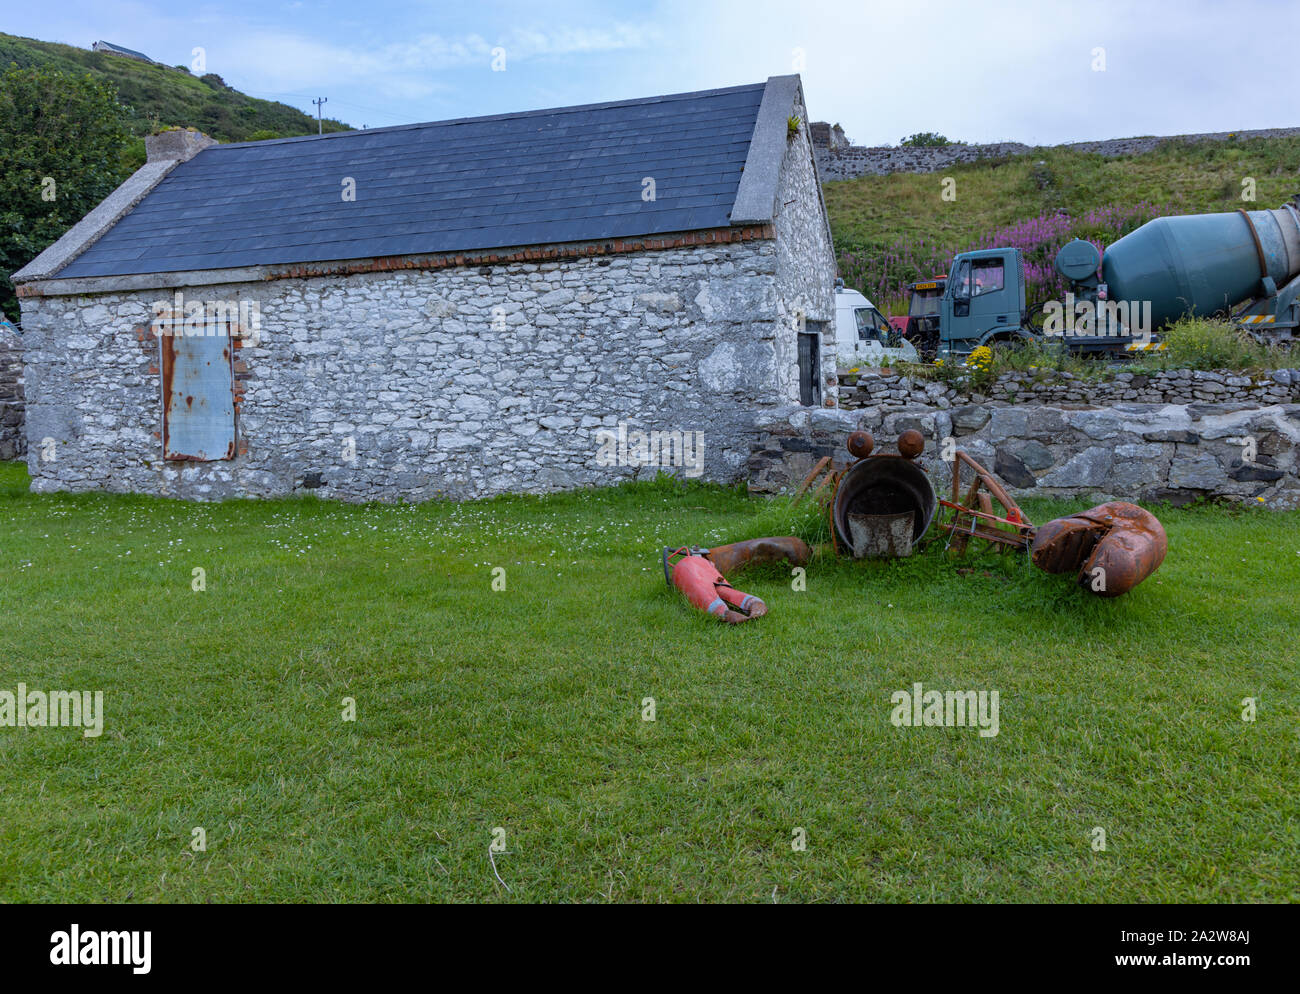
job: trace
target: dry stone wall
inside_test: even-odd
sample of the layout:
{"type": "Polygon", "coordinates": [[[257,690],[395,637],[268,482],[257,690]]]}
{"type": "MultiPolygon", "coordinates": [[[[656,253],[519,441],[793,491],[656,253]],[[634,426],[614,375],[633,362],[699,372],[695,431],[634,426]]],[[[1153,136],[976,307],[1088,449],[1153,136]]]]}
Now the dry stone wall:
{"type": "Polygon", "coordinates": [[[0,324],[0,460],[10,460],[22,458],[26,452],[24,386],[23,379],[23,343],[17,333],[7,324],[0,324]]]}
{"type": "Polygon", "coordinates": [[[1083,380],[1065,372],[1047,374],[1003,373],[982,392],[950,383],[914,378],[887,371],[841,375],[840,407],[851,410],[873,407],[895,409],[914,404],[931,404],[944,410],[970,403],[1052,403],[1106,405],[1119,403],[1190,404],[1205,402],[1248,402],[1260,404],[1300,404],[1300,369],[1283,369],[1250,376],[1227,371],[1164,370],[1147,373],[1122,371],[1109,380],[1083,380]]]}
{"type": "Polygon", "coordinates": [[[959,446],[995,472],[1020,496],[1087,497],[1184,504],[1200,498],[1226,499],[1285,510],[1300,506],[1300,370],[1280,370],[1261,380],[1227,374],[1169,373],[1140,384],[1118,380],[1104,388],[1068,381],[1044,385],[1041,391],[1009,391],[996,385],[986,394],[964,394],[953,386],[886,375],[869,375],[858,382],[856,398],[845,388],[839,410],[813,413],[791,409],[769,412],[748,462],[752,489],[777,493],[796,485],[822,455],[829,455],[841,464],[849,458],[843,446],[850,430],[871,430],[880,445],[889,446],[904,429],[915,428],[927,437],[926,466],[938,488],[950,486],[950,464],[942,458],[945,451],[959,446]]]}

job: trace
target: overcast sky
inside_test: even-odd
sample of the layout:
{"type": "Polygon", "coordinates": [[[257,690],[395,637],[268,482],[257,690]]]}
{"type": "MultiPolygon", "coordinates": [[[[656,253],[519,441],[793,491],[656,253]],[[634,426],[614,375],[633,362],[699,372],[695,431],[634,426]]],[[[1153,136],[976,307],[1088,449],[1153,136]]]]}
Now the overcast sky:
{"type": "Polygon", "coordinates": [[[86,47],[99,38],[132,48],[170,65],[190,64],[202,47],[207,68],[241,91],[289,103],[313,114],[312,97],[326,96],[325,115],[369,127],[577,104],[750,83],[794,71],[802,73],[811,119],[839,122],[856,144],[893,144],[915,131],[938,131],[953,139],[1036,143],[1300,125],[1295,87],[1287,84],[1288,63],[1267,69],[1266,55],[1282,52],[1295,30],[1300,0],[1089,2],[806,0],[641,0],[637,2],[546,0],[522,2],[351,0],[240,0],[185,4],[147,0],[58,0],[49,4],[0,0],[0,31],[86,47]],[[504,49],[505,71],[492,71],[495,48],[504,49]]]}

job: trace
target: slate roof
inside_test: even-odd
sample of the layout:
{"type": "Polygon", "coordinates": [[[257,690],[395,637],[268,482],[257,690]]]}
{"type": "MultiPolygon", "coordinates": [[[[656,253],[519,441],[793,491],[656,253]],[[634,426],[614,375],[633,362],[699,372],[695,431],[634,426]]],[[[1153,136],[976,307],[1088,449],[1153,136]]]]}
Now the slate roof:
{"type": "Polygon", "coordinates": [[[99,47],[95,50],[119,54],[136,58],[148,62],[155,62],[152,59],[142,53],[101,40],[96,43],[99,47]]]}
{"type": "Polygon", "coordinates": [[[135,208],[56,274],[59,279],[328,261],[642,236],[728,226],[766,83],[602,104],[206,148],[170,172],[135,208]],[[356,179],[356,202],[342,200],[344,177],[356,179]],[[656,200],[642,200],[644,177],[654,178],[656,200]]]}

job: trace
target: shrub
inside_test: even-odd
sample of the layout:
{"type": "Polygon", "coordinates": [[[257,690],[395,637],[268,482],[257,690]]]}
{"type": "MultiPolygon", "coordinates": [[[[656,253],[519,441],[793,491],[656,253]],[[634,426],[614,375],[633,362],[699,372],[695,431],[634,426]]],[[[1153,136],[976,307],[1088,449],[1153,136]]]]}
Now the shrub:
{"type": "Polygon", "coordinates": [[[906,147],[938,147],[953,144],[948,138],[940,134],[932,132],[923,132],[914,134],[900,140],[900,145],[906,147]]]}
{"type": "Polygon", "coordinates": [[[1151,353],[1152,358],[1162,368],[1186,368],[1202,370],[1227,369],[1246,371],[1279,368],[1288,357],[1275,348],[1260,344],[1248,334],[1224,320],[1189,317],[1180,320],[1164,329],[1160,336],[1167,346],[1162,353],[1151,353]]]}
{"type": "Polygon", "coordinates": [[[0,311],[15,319],[19,316],[18,301],[7,276],[23,267],[99,203],[126,176],[120,153],[126,141],[125,108],[119,103],[112,85],[87,73],[69,73],[41,68],[14,68],[0,74],[0,311]]]}

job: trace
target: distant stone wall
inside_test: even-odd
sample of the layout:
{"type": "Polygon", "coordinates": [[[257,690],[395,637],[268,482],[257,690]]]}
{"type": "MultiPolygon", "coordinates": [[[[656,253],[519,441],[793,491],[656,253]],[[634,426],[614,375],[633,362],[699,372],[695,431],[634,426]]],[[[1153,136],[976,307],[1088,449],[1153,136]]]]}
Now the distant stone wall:
{"type": "Polygon", "coordinates": [[[815,145],[818,166],[822,181],[844,180],[864,175],[883,175],[895,172],[929,173],[955,164],[990,158],[1025,155],[1048,148],[1060,148],[1112,157],[1150,152],[1169,141],[1188,142],[1243,140],[1258,138],[1292,137],[1300,134],[1300,128],[1277,128],[1258,130],[1171,136],[1151,136],[1070,143],[1056,146],[1032,146],[1016,142],[981,144],[955,144],[933,147],[878,147],[844,146],[828,141],[815,145]]]}
{"type": "Polygon", "coordinates": [[[23,347],[21,338],[7,326],[0,325],[0,460],[11,460],[23,458],[27,449],[25,431],[25,409],[23,379],[23,347]]]}
{"type": "Polygon", "coordinates": [[[1032,151],[1031,147],[1017,143],[1001,143],[990,145],[966,145],[958,144],[934,147],[885,147],[871,148],[855,146],[839,149],[818,150],[818,168],[823,181],[845,180],[864,175],[884,175],[896,172],[925,173],[933,172],[957,163],[971,162],[982,159],[1025,154],[1032,151]]]}
{"type": "Polygon", "coordinates": [[[1179,370],[1144,373],[1121,372],[1108,381],[1079,380],[1067,372],[1038,377],[1027,373],[1003,373],[983,393],[937,381],[910,378],[892,372],[841,374],[840,407],[850,410],[877,407],[896,409],[917,404],[931,404],[943,410],[971,403],[1055,403],[1105,405],[1118,403],[1191,404],[1206,402],[1244,402],[1262,404],[1300,404],[1300,369],[1284,369],[1255,377],[1230,372],[1179,370]]]}

